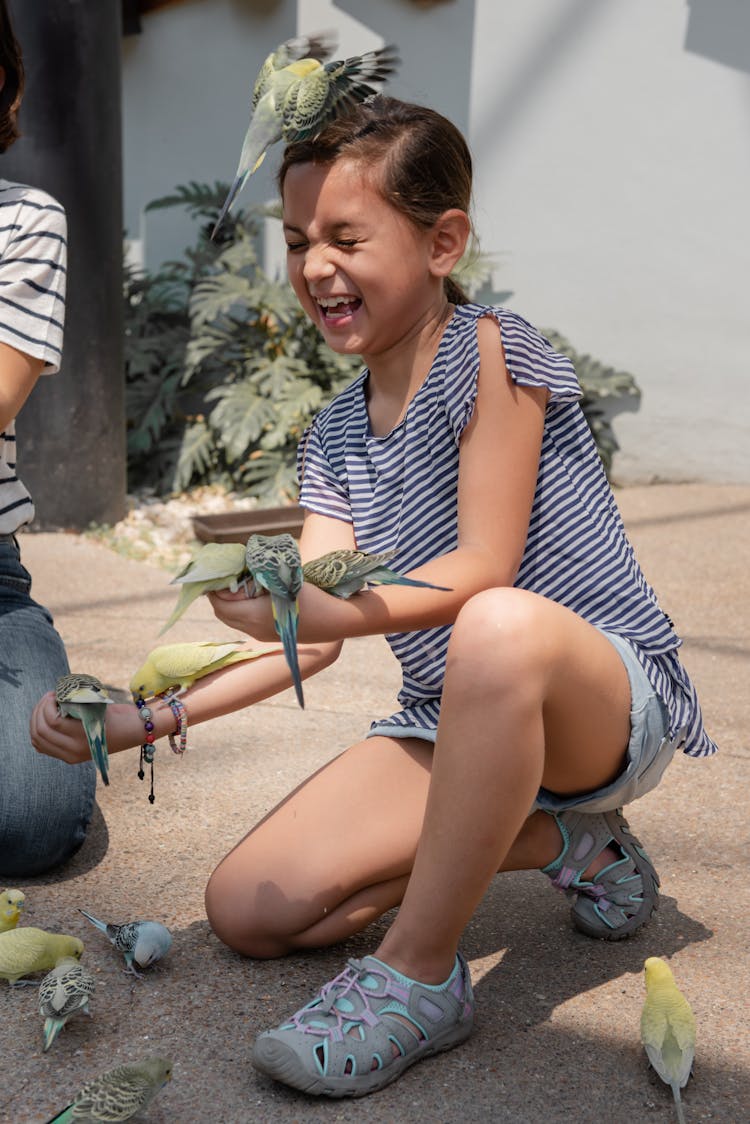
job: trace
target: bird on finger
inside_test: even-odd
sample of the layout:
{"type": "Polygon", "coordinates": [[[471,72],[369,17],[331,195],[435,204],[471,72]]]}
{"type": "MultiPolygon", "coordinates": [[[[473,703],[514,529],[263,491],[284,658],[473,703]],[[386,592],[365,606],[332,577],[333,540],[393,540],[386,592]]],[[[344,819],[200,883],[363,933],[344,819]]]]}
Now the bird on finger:
{"type": "Polygon", "coordinates": [[[175,624],[192,602],[205,593],[226,589],[236,592],[240,588],[245,570],[245,549],[243,543],[221,543],[209,542],[202,545],[194,556],[172,580],[172,584],[179,584],[181,587],[176,606],[158,635],[162,635],[175,624]]]}
{"type": "Polygon", "coordinates": [[[246,563],[253,580],[253,596],[265,591],[270,594],[274,624],[282,643],[286,660],[290,670],[298,703],[304,709],[304,701],[297,649],[298,609],[298,596],[303,583],[303,572],[301,558],[296,540],[289,532],[272,536],[252,534],[246,543],[246,563]]]}
{"type": "Polygon", "coordinates": [[[393,550],[376,554],[350,549],[338,549],[304,564],[303,569],[304,580],[337,597],[346,599],[371,584],[392,584],[446,591],[452,591],[447,587],[443,587],[427,582],[409,578],[390,569],[386,564],[395,554],[393,550]]]}
{"type": "Polygon", "coordinates": [[[75,958],[67,956],[60,959],[53,969],[42,979],[39,989],[39,1014],[44,1020],[43,1030],[44,1040],[43,1052],[47,1051],[70,1018],[79,1012],[89,1015],[89,1001],[95,989],[95,979],[91,972],[75,958]]]}
{"type": "Polygon", "coordinates": [[[150,1056],[133,1063],[120,1065],[86,1082],[70,1104],[47,1122],[47,1124],[71,1124],[100,1121],[115,1124],[129,1120],[147,1108],[156,1095],[172,1077],[173,1062],[162,1057],[150,1056]]]}
{"type": "Polygon", "coordinates": [[[151,921],[138,921],[121,924],[113,924],[102,921],[83,909],[79,911],[99,930],[104,933],[115,949],[123,954],[126,964],[125,972],[140,977],[133,963],[141,967],[148,967],[160,960],[170,949],[172,942],[172,936],[168,928],[159,922],[151,921]]]}
{"type": "Polygon", "coordinates": [[[49,971],[66,955],[78,960],[81,956],[84,948],[82,941],[70,935],[54,934],[35,927],[25,926],[0,933],[0,979],[5,978],[12,987],[19,982],[32,983],[21,978],[40,971],[49,971]]]}
{"type": "Polygon", "coordinates": [[[312,36],[302,36],[287,40],[267,56],[258,74],[253,89],[250,119],[233,182],[212,233],[214,238],[248,178],[261,164],[269,147],[282,139],[287,143],[302,140],[318,132],[334,117],[376,92],[373,84],[381,84],[395,73],[399,61],[395,48],[389,46],[344,59],[326,62],[335,47],[335,37],[327,32],[312,36]]]}
{"type": "Polygon", "coordinates": [[[139,669],[133,675],[130,682],[130,689],[135,699],[162,695],[169,691],[180,695],[199,679],[230,664],[255,659],[277,649],[269,648],[249,650],[241,647],[242,641],[222,642],[194,642],[158,646],[150,652],[139,669]]]}
{"type": "Polygon", "coordinates": [[[13,929],[17,926],[20,916],[25,904],[25,894],[18,889],[5,889],[0,892],[0,933],[13,929]]]}
{"type": "Polygon", "coordinates": [[[695,1054],[696,1036],[696,1022],[688,1001],[678,988],[669,965],[660,957],[648,957],[644,963],[645,975],[646,997],[641,1016],[641,1039],[650,1063],[662,1080],[672,1088],[679,1124],[685,1124],[680,1090],[685,1087],[691,1074],[695,1054]]]}
{"type": "Polygon", "coordinates": [[[60,713],[64,716],[77,719],[82,723],[91,754],[105,785],[109,785],[108,768],[108,753],[105,732],[106,707],[114,701],[99,680],[91,675],[78,673],[63,675],[55,684],[55,696],[60,713]]]}

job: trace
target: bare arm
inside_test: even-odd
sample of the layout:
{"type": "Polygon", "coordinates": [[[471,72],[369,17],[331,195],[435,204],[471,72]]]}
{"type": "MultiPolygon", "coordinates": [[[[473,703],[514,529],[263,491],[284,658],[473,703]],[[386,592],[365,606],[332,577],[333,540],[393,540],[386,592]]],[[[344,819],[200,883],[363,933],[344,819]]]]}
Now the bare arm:
{"type": "Polygon", "coordinates": [[[44,364],[43,360],[35,358],[0,341],[0,432],[4,431],[10,423],[20,412],[42,371],[44,364]]]}

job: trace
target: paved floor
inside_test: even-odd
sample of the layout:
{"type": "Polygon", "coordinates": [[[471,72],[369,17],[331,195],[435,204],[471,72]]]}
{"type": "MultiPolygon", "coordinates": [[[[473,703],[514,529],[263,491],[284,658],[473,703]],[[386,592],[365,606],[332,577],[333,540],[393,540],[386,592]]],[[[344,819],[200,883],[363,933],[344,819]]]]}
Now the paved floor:
{"type": "MultiPolygon", "coordinates": [[[[389,712],[397,684],[396,667],[380,638],[350,641],[340,661],[306,686],[307,710],[300,712],[291,693],[192,731],[185,759],[159,753],[155,806],[136,777],[137,752],[112,759],[112,785],[101,791],[91,835],[75,859],[58,873],[21,883],[30,905],[23,923],[77,933],[86,943],[85,960],[98,977],[91,1020],[74,1019],[48,1054],[42,1054],[35,988],[0,990],[1,1121],[42,1122],[68,1101],[84,1080],[114,1064],[157,1050],[173,1055],[176,1075],[147,1113],[151,1122],[411,1121],[618,1124],[674,1120],[670,1093],[649,1069],[639,1043],[643,959],[652,953],[668,958],[697,1016],[699,1040],[694,1077],[684,1095],[687,1120],[750,1122],[750,970],[747,947],[750,616],[750,487],[657,486],[619,490],[618,501],[647,576],[685,637],[684,658],[701,691],[707,723],[723,750],[714,760],[676,760],[659,789],[631,808],[631,822],[655,859],[662,878],[662,907],[651,926],[626,943],[594,943],[570,929],[565,900],[536,872],[498,877],[463,938],[479,1000],[476,1033],[464,1047],[417,1066],[387,1091],[356,1102],[316,1101],[283,1089],[256,1075],[246,1060],[253,1036],[297,1008],[351,956],[371,950],[384,922],[341,948],[272,962],[247,961],[223,947],[206,925],[202,889],[215,863],[250,826],[298,781],[359,735],[372,717],[389,712]],[[143,917],[163,920],[175,934],[172,952],[144,981],[130,981],[108,943],[76,911],[80,905],[113,922],[143,917]]],[[[120,557],[98,544],[74,535],[29,534],[21,542],[38,598],[52,609],[75,669],[90,671],[122,690],[175,601],[164,571],[120,557]]],[[[173,632],[175,639],[222,638],[226,633],[203,602],[194,606],[173,632]]]]}

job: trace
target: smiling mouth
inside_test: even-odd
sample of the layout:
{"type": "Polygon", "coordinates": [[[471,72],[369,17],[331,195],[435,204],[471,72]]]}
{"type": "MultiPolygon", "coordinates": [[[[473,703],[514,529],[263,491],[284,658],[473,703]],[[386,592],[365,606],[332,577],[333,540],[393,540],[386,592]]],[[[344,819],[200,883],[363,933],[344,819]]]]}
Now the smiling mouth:
{"type": "Polygon", "coordinates": [[[340,296],[342,297],[320,298],[315,298],[323,318],[329,323],[352,315],[361,305],[361,299],[349,296],[340,296]]]}

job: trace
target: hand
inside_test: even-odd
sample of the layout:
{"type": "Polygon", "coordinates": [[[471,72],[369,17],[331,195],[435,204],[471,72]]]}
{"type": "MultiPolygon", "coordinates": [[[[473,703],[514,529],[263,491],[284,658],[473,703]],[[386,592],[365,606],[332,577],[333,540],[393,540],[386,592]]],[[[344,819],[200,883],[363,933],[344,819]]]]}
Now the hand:
{"type": "MultiPolygon", "coordinates": [[[[91,755],[82,722],[75,719],[63,717],[59,711],[54,693],[50,691],[40,699],[31,715],[30,724],[31,743],[38,752],[74,764],[91,760],[91,755]]],[[[143,726],[135,706],[129,703],[116,703],[107,706],[106,725],[107,744],[110,754],[132,746],[140,744],[143,726]]]]}
{"type": "Polygon", "coordinates": [[[270,596],[262,595],[249,599],[243,589],[233,593],[228,590],[208,593],[207,595],[217,618],[229,627],[245,633],[258,641],[269,643],[277,642],[278,638],[273,619],[270,596]]]}

